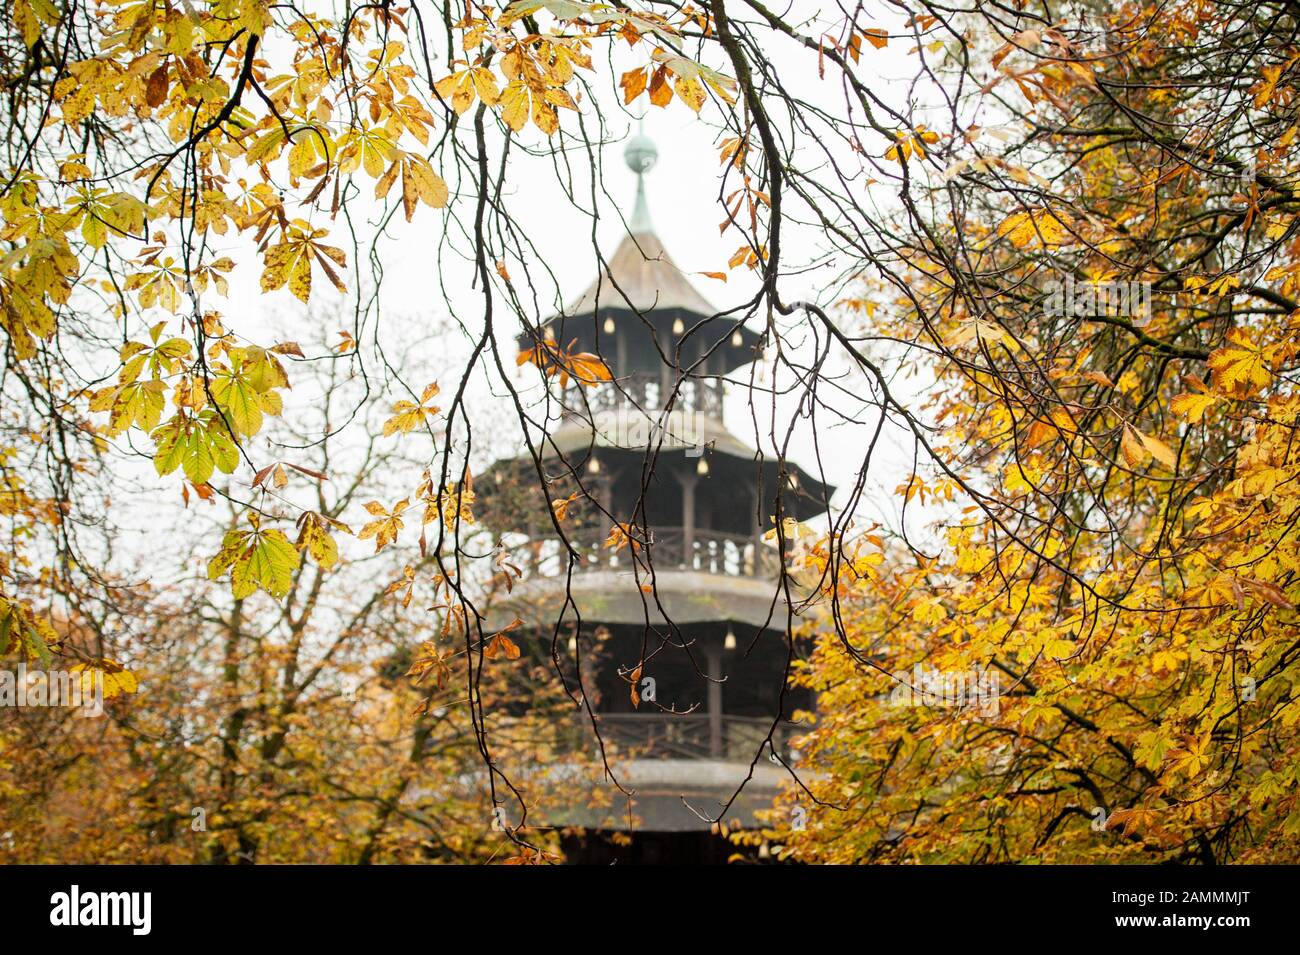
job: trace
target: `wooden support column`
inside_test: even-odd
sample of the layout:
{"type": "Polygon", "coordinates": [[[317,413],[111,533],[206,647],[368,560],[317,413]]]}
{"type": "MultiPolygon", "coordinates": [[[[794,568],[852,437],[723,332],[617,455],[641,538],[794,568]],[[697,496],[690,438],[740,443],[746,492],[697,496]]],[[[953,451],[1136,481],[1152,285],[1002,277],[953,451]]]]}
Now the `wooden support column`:
{"type": "Polygon", "coordinates": [[[677,472],[677,478],[682,487],[682,516],[683,554],[682,565],[689,568],[694,567],[695,517],[695,490],[697,479],[696,474],[689,472],[677,472]]]}
{"type": "Polygon", "coordinates": [[[709,723],[709,735],[710,757],[717,759],[723,758],[723,749],[722,672],[722,647],[711,642],[706,651],[707,674],[709,678],[707,690],[707,707],[709,723]]]}
{"type": "Polygon", "coordinates": [[[614,475],[607,472],[596,476],[596,500],[600,508],[599,519],[599,540],[595,542],[592,553],[598,556],[598,560],[608,563],[611,558],[603,557],[607,553],[603,548],[603,541],[608,538],[613,526],[613,521],[610,515],[613,509],[613,500],[612,487],[614,475]]]}
{"type": "MultiPolygon", "coordinates": [[[[667,407],[668,397],[672,390],[673,380],[675,376],[673,367],[663,360],[660,365],[660,392],[658,402],[658,408],[663,409],[667,407]]],[[[669,361],[674,360],[676,345],[675,339],[670,347],[666,348],[665,352],[669,361]]]]}
{"type": "Polygon", "coordinates": [[[697,352],[702,352],[698,358],[699,363],[692,374],[691,379],[689,410],[696,413],[704,412],[706,405],[706,392],[712,386],[709,377],[710,357],[707,352],[703,352],[702,341],[697,352]]]}

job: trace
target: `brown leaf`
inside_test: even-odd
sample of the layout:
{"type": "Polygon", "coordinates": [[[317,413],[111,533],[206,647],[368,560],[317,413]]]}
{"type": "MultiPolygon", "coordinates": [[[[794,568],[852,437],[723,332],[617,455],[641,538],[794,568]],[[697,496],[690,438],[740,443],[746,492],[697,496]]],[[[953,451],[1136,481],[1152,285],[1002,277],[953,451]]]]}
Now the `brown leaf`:
{"type": "Polygon", "coordinates": [[[504,635],[504,631],[493,636],[484,650],[483,655],[485,659],[495,659],[500,656],[510,660],[518,659],[520,655],[520,650],[517,644],[504,635]]]}
{"type": "Polygon", "coordinates": [[[1262,600],[1278,609],[1295,610],[1294,604],[1288,600],[1280,587],[1270,582],[1255,580],[1243,580],[1243,585],[1262,600]]]}
{"type": "Polygon", "coordinates": [[[889,35],[887,31],[877,28],[869,28],[862,31],[863,36],[874,48],[879,49],[884,48],[889,43],[889,35]]]}
{"type": "Polygon", "coordinates": [[[643,67],[625,72],[620,79],[620,85],[624,92],[624,103],[629,104],[645,91],[648,79],[648,72],[643,67]]]}
{"type": "Polygon", "coordinates": [[[163,105],[166,101],[168,89],[168,63],[165,61],[150,75],[146,83],[145,98],[147,105],[152,108],[157,108],[163,105]]]}
{"type": "Polygon", "coordinates": [[[665,107],[672,100],[673,92],[667,80],[667,72],[665,66],[660,66],[654,73],[649,86],[649,92],[651,103],[656,106],[665,107]]]}

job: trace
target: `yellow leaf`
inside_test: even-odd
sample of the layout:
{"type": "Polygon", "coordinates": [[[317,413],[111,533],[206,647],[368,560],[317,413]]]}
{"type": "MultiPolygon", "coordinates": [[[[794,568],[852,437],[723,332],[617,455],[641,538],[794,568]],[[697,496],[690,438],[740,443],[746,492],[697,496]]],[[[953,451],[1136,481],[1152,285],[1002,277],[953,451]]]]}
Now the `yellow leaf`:
{"type": "Polygon", "coordinates": [[[70,672],[81,674],[82,694],[92,694],[96,691],[95,685],[96,679],[102,679],[102,695],[104,699],[111,699],[126,693],[133,694],[138,691],[138,680],[135,674],[114,661],[103,659],[91,664],[79,663],[70,668],[70,672]]]}
{"type": "Polygon", "coordinates": [[[1175,413],[1186,417],[1188,421],[1194,423],[1201,420],[1206,410],[1217,402],[1217,397],[1211,394],[1184,393],[1176,396],[1170,401],[1170,409],[1175,413]]]}
{"type": "Polygon", "coordinates": [[[1207,363],[1213,373],[1212,382],[1216,390],[1239,397],[1248,397],[1269,384],[1272,378],[1270,365],[1265,356],[1253,343],[1243,329],[1232,329],[1226,335],[1227,344],[1209,355],[1207,363]]]}
{"type": "Polygon", "coordinates": [[[1129,466],[1134,468],[1141,467],[1147,460],[1150,454],[1140,433],[1130,426],[1125,424],[1122,431],[1121,450],[1124,459],[1129,466]]]}
{"type": "Polygon", "coordinates": [[[365,505],[368,512],[382,519],[366,523],[359,534],[359,539],[364,540],[374,537],[376,541],[376,552],[395,541],[404,524],[401,515],[410,503],[406,498],[395,504],[390,512],[377,502],[370,502],[365,505]]]}
{"type": "Polygon", "coordinates": [[[1045,248],[1071,244],[1075,240],[1070,230],[1071,223],[1068,217],[1043,207],[1039,209],[1014,213],[1002,222],[998,228],[997,235],[1006,238],[1019,248],[1026,248],[1036,244],[1045,248]]]}
{"type": "Polygon", "coordinates": [[[1169,470],[1173,471],[1177,469],[1177,455],[1167,444],[1152,436],[1138,432],[1140,438],[1145,448],[1155,459],[1169,470]]]}
{"type": "Polygon", "coordinates": [[[704,105],[706,97],[703,85],[696,77],[679,77],[675,84],[674,89],[679,99],[693,111],[698,113],[704,105]]]}
{"type": "Polygon", "coordinates": [[[437,414],[441,409],[437,406],[423,406],[410,401],[402,400],[394,404],[394,416],[388,419],[383,426],[383,436],[390,436],[396,433],[408,433],[424,425],[426,418],[437,414]]]}
{"type": "Polygon", "coordinates": [[[326,528],[326,517],[312,512],[306,512],[300,520],[300,532],[296,545],[299,550],[309,553],[320,568],[328,570],[334,566],[338,559],[338,548],[337,544],[326,528]]]}
{"type": "Polygon", "coordinates": [[[528,122],[530,96],[527,84],[517,80],[510,83],[502,93],[499,100],[502,121],[514,132],[519,132],[528,122]]]}

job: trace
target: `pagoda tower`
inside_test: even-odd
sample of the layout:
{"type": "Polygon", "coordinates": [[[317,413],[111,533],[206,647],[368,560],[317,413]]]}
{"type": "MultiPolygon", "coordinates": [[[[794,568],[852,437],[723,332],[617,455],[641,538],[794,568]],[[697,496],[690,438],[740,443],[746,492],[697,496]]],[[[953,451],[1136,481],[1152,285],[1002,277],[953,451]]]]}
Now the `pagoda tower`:
{"type": "MultiPolygon", "coordinates": [[[[551,423],[538,446],[549,489],[543,496],[531,456],[499,461],[476,480],[487,521],[510,545],[523,572],[502,617],[518,614],[546,646],[560,632],[606,746],[631,757],[615,763],[621,785],[635,792],[630,826],[627,799],[615,789],[608,812],[575,806],[566,818],[547,818],[549,826],[584,826],[589,835],[565,845],[569,858],[588,862],[723,861],[732,850],[709,826],[754,766],[752,777],[724,817],[729,824],[753,825],[755,809],[768,808],[787,772],[773,756],[787,757],[793,714],[811,702],[783,684],[789,658],[787,590],[780,583],[780,553],[768,533],[779,519],[805,520],[825,511],[833,489],[791,463],[759,454],[726,429],[722,418],[728,375],[761,358],[762,337],[709,304],[671,260],[651,224],[644,179],[658,157],[652,141],[637,135],[624,154],[639,183],[627,234],[592,285],[570,306],[518,341],[526,352],[541,338],[567,350],[601,355],[614,377],[593,387],[550,379],[551,423]],[[550,502],[577,492],[560,541],[550,520],[550,502]],[[616,523],[629,531],[631,542],[619,547],[608,543],[616,523]]],[[[595,735],[584,707],[574,745],[596,749],[595,735]]]]}

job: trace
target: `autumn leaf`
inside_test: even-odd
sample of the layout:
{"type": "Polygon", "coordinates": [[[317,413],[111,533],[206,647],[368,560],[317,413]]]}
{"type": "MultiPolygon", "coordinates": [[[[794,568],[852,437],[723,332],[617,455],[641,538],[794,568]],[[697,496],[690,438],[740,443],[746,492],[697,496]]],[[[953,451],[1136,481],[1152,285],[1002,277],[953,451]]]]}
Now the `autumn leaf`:
{"type": "Polygon", "coordinates": [[[449,197],[449,190],[444,180],[435,172],[427,161],[411,153],[399,152],[386,173],[376,183],[375,192],[376,198],[385,198],[400,174],[402,182],[402,197],[404,217],[410,222],[420,201],[433,209],[446,207],[449,197]]]}
{"type": "Polygon", "coordinates": [[[395,414],[384,423],[383,433],[386,437],[396,433],[408,433],[424,425],[427,419],[439,413],[441,409],[435,405],[426,404],[439,393],[439,387],[435,382],[425,387],[420,403],[412,402],[408,400],[400,400],[392,406],[395,414]]]}
{"type": "Polygon", "coordinates": [[[437,647],[432,643],[426,642],[421,644],[416,658],[406,674],[413,678],[417,684],[425,681],[432,677],[435,687],[440,689],[446,685],[451,675],[451,669],[449,664],[437,647]]]}
{"type": "Polygon", "coordinates": [[[674,91],[679,99],[693,111],[697,113],[701,110],[706,100],[706,96],[703,84],[695,77],[687,76],[678,78],[674,85],[674,91]]]}
{"type": "Polygon", "coordinates": [[[517,81],[508,85],[500,97],[500,113],[502,121],[514,132],[520,132],[528,122],[531,98],[527,84],[517,81]]]}
{"type": "Polygon", "coordinates": [[[427,470],[417,492],[417,497],[425,503],[422,526],[439,520],[447,532],[457,534],[462,526],[473,526],[476,522],[473,508],[476,498],[472,475],[467,468],[459,481],[449,481],[439,488],[431,472],[427,470]]]}
{"type": "Polygon", "coordinates": [[[501,93],[499,104],[502,121],[514,132],[520,132],[529,121],[549,136],[555,134],[559,129],[558,108],[577,109],[573,99],[562,87],[542,84],[535,86],[521,80],[514,80],[501,93]]]}
{"type": "Polygon", "coordinates": [[[1177,455],[1168,445],[1153,436],[1142,433],[1138,433],[1142,442],[1147,451],[1160,463],[1171,472],[1177,470],[1177,455]]]}
{"type": "Polygon", "coordinates": [[[312,266],[314,261],[339,292],[348,291],[336,269],[346,267],[346,256],[341,249],[323,244],[319,240],[329,233],[326,229],[315,229],[305,222],[296,220],[283,241],[268,248],[264,256],[265,267],[261,279],[262,291],[273,291],[288,286],[291,292],[304,303],[309,300],[312,282],[312,266]]]}
{"type": "Polygon", "coordinates": [[[364,524],[358,537],[362,540],[375,539],[376,543],[375,552],[379,551],[396,540],[404,525],[401,515],[409,505],[409,499],[402,499],[396,503],[390,511],[374,500],[364,505],[369,514],[380,519],[364,524]]]}
{"type": "Polygon", "coordinates": [[[1184,417],[1190,422],[1195,423],[1200,421],[1207,410],[1217,403],[1218,399],[1215,395],[1208,393],[1184,393],[1176,396],[1170,401],[1170,410],[1174,413],[1184,417]]]}
{"type": "Polygon", "coordinates": [[[251,511],[248,516],[253,530],[234,529],[226,533],[220,552],[209,561],[208,578],[215,581],[229,571],[231,578],[232,594],[236,600],[246,598],[260,588],[278,599],[286,595],[301,561],[298,551],[281,531],[261,529],[259,519],[251,511]]]}
{"type": "Polygon", "coordinates": [[[1125,423],[1122,430],[1121,450],[1126,463],[1135,468],[1140,467],[1151,457],[1171,471],[1177,469],[1177,456],[1165,443],[1154,437],[1146,434],[1125,423]]]}
{"type": "Polygon", "coordinates": [[[560,347],[550,340],[542,342],[530,349],[520,353],[516,360],[518,365],[530,363],[540,368],[547,377],[558,377],[562,388],[566,387],[571,378],[583,387],[593,387],[602,382],[612,380],[613,374],[600,356],[589,353],[577,353],[560,347]]]}
{"type": "Polygon", "coordinates": [[[81,690],[83,698],[92,698],[97,694],[102,694],[102,699],[112,699],[123,694],[135,694],[139,689],[138,677],[120,664],[106,658],[90,663],[78,663],[70,668],[70,672],[80,674],[81,690]],[[103,686],[96,686],[101,680],[103,686]]]}
{"type": "Polygon", "coordinates": [[[648,71],[643,67],[623,72],[619,84],[623,91],[624,104],[631,104],[640,94],[646,90],[649,76],[648,71]]]}
{"type": "Polygon", "coordinates": [[[1271,364],[1263,352],[1254,344],[1246,331],[1235,327],[1227,333],[1225,345],[1210,354],[1207,363],[1212,372],[1212,382],[1216,391],[1242,398],[1249,397],[1268,385],[1272,379],[1271,364]]]}
{"type": "Polygon", "coordinates": [[[660,66],[652,73],[649,85],[649,98],[653,106],[664,107],[672,100],[673,90],[668,81],[668,72],[666,66],[660,66]]]}
{"type": "Polygon", "coordinates": [[[927,155],[925,146],[939,142],[939,134],[920,126],[913,130],[899,132],[895,134],[896,143],[886,150],[884,155],[886,159],[903,163],[914,154],[919,159],[925,159],[927,155]]]}
{"type": "Polygon", "coordinates": [[[861,31],[861,34],[874,48],[879,49],[886,47],[889,41],[889,35],[887,31],[877,28],[868,28],[861,31]]]}
{"type": "Polygon", "coordinates": [[[169,89],[168,64],[165,59],[162,64],[150,74],[145,91],[145,101],[147,105],[153,108],[159,107],[166,101],[169,89]]]}
{"type": "Polygon", "coordinates": [[[570,507],[579,498],[579,492],[574,492],[565,498],[553,500],[551,502],[551,508],[556,521],[562,522],[568,519],[570,507]]]}
{"type": "Polygon", "coordinates": [[[296,544],[298,551],[309,554],[319,567],[325,570],[332,568],[338,561],[338,546],[330,532],[331,529],[351,534],[351,529],[341,522],[316,512],[305,511],[298,520],[299,535],[296,544]]]}
{"type": "Polygon", "coordinates": [[[1268,581],[1239,578],[1240,585],[1248,591],[1275,608],[1286,610],[1294,610],[1295,606],[1286,596],[1283,590],[1276,584],[1268,581]]]}
{"type": "Polygon", "coordinates": [[[630,524],[614,523],[604,543],[605,547],[617,553],[629,545],[633,551],[639,550],[642,545],[635,535],[635,530],[630,524]]]}
{"type": "Polygon", "coordinates": [[[182,467],[187,479],[196,486],[206,484],[217,469],[226,474],[234,473],[239,464],[240,458],[238,448],[223,419],[214,412],[206,411],[197,417],[181,412],[150,434],[156,445],[154,461],[156,471],[161,477],[182,467]]]}
{"type": "Polygon", "coordinates": [[[489,107],[497,105],[501,95],[499,91],[495,75],[484,66],[465,69],[452,73],[435,83],[435,89],[439,97],[449,102],[456,113],[462,114],[468,110],[477,96],[489,107]]]}
{"type": "Polygon", "coordinates": [[[509,660],[519,659],[521,651],[517,644],[509,638],[506,634],[524,625],[521,619],[516,618],[510,625],[490,637],[483,651],[484,659],[495,659],[499,657],[509,660]]]}
{"type": "Polygon", "coordinates": [[[1134,749],[1134,754],[1139,763],[1149,769],[1156,770],[1160,768],[1169,752],[1174,748],[1173,740],[1165,733],[1158,729],[1151,729],[1143,732],[1138,738],[1137,744],[1134,749]]]}
{"type": "Polygon", "coordinates": [[[281,407],[281,401],[272,389],[260,390],[244,368],[230,368],[222,371],[211,385],[211,392],[226,420],[234,431],[245,436],[253,436],[262,429],[265,413],[278,414],[281,407]]]}
{"type": "Polygon", "coordinates": [[[999,226],[996,235],[1007,238],[1014,246],[1023,249],[1035,246],[1050,248],[1073,244],[1076,240],[1072,232],[1072,222],[1066,214],[1054,212],[1046,207],[1040,209],[1016,212],[1006,218],[999,226]]]}

